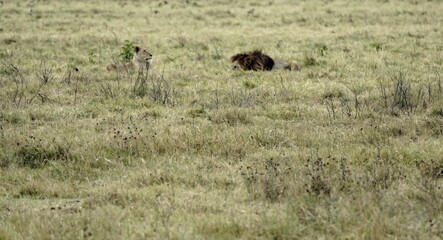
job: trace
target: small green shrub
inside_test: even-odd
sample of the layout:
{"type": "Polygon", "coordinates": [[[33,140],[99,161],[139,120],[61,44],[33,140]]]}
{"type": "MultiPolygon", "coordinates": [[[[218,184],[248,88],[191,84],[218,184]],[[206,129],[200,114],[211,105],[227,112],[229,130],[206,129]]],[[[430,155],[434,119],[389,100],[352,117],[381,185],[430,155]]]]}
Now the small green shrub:
{"type": "Polygon", "coordinates": [[[119,56],[120,56],[123,62],[127,62],[131,61],[134,55],[133,48],[134,50],[134,47],[133,42],[131,42],[127,40],[125,40],[125,44],[121,47],[121,52],[119,56]]]}

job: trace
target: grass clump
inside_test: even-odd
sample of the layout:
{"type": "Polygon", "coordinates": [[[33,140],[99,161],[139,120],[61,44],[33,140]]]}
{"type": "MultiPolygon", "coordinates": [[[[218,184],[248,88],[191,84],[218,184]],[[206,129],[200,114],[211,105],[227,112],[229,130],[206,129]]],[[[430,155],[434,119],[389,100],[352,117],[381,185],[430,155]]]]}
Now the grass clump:
{"type": "Polygon", "coordinates": [[[320,61],[314,57],[309,56],[305,56],[305,57],[302,62],[302,66],[307,67],[320,65],[320,61]]]}
{"type": "Polygon", "coordinates": [[[210,118],[212,122],[220,124],[225,123],[229,125],[243,124],[247,124],[252,122],[251,118],[248,111],[244,109],[238,108],[230,108],[228,109],[221,109],[215,112],[210,118]]]}
{"type": "Polygon", "coordinates": [[[243,81],[243,86],[248,89],[252,89],[256,87],[256,84],[250,81],[243,81]]]}
{"type": "Polygon", "coordinates": [[[38,168],[43,167],[47,164],[52,161],[71,161],[76,159],[75,155],[72,154],[68,146],[62,145],[59,143],[54,142],[48,143],[41,139],[37,139],[31,135],[29,143],[17,143],[17,148],[14,154],[14,159],[20,166],[24,166],[32,168],[38,168]]]}

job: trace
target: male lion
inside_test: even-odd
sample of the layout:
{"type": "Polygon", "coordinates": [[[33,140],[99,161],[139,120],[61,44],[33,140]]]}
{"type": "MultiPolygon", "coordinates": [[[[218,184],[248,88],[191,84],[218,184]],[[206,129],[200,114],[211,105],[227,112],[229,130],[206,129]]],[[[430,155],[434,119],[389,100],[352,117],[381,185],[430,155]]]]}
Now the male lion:
{"type": "Polygon", "coordinates": [[[238,69],[259,71],[257,70],[265,71],[269,71],[275,69],[284,69],[301,71],[301,66],[295,62],[288,63],[280,60],[274,60],[269,56],[263,53],[259,50],[255,50],[251,52],[241,53],[232,56],[230,59],[232,63],[232,69],[234,70],[238,69]]]}
{"type": "Polygon", "coordinates": [[[121,63],[115,64],[110,64],[107,66],[107,70],[110,71],[119,69],[128,70],[132,69],[137,70],[149,70],[150,64],[152,61],[152,55],[147,49],[139,47],[140,46],[135,46],[134,49],[134,55],[132,61],[128,62],[121,63]]]}

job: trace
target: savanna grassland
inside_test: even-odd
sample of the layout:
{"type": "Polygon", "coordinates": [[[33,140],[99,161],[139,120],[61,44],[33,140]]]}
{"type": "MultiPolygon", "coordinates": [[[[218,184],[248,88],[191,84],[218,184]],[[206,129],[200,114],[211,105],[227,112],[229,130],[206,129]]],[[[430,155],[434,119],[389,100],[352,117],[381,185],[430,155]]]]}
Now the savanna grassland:
{"type": "Polygon", "coordinates": [[[247,0],[89,1],[42,0],[38,1],[5,1],[0,6],[0,239],[376,239],[443,239],[443,219],[443,2],[438,0],[334,1],[247,0]],[[303,67],[302,71],[244,72],[230,70],[229,57],[237,53],[259,49],[274,57],[288,61],[295,60],[303,67]],[[126,43],[148,47],[155,57],[149,73],[106,71],[106,65],[118,61],[122,46],[126,43]]]}

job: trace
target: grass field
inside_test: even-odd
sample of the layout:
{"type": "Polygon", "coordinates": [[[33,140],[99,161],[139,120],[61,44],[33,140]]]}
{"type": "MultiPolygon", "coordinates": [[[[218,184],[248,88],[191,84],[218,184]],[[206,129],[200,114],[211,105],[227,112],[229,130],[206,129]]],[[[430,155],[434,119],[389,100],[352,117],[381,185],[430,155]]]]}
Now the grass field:
{"type": "Polygon", "coordinates": [[[5,0],[0,6],[0,239],[381,239],[443,239],[443,14],[443,2],[439,0],[386,0],[370,1],[348,0],[289,0],[125,1],[121,0],[77,1],[58,0],[20,1],[5,0]],[[303,67],[302,71],[243,72],[230,70],[229,57],[237,53],[260,49],[271,56],[288,61],[295,60],[303,67]],[[148,74],[106,71],[106,65],[117,61],[125,40],[150,49],[154,56],[153,66],[148,74]]]}

